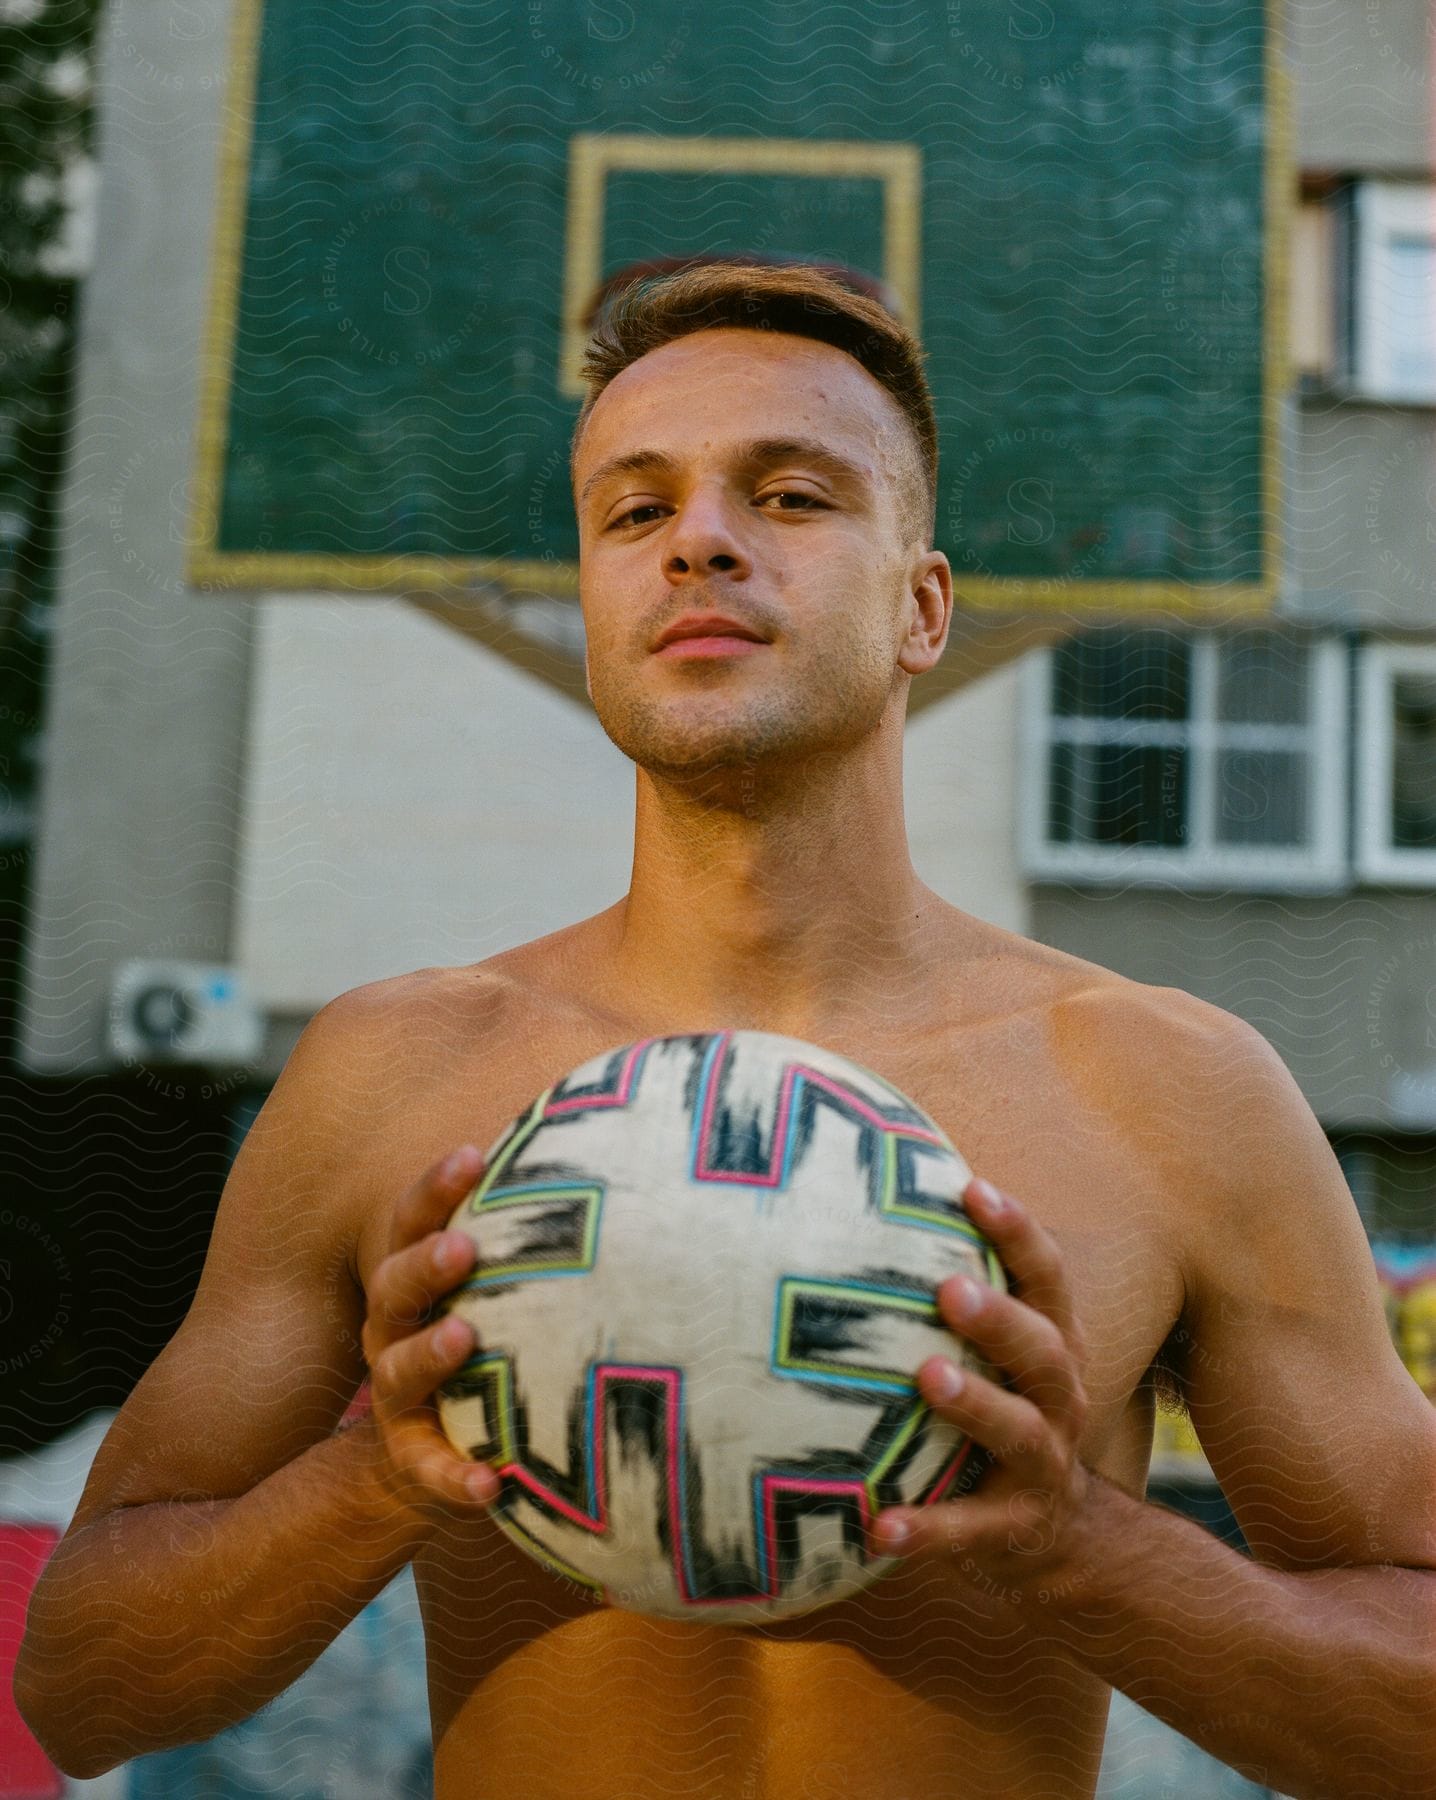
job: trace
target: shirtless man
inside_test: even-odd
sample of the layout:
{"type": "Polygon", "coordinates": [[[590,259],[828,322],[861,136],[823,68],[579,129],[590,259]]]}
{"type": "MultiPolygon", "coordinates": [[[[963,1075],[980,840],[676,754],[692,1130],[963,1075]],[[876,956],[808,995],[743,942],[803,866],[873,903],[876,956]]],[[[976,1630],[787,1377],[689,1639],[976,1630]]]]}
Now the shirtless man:
{"type": "Polygon", "coordinates": [[[368,1599],[412,1559],[425,1615],[438,1800],[617,1800],[680,1795],[729,1800],[1075,1800],[1092,1794],[1112,1684],[1233,1765],[1292,1795],[1372,1799],[1436,1794],[1436,1416],[1391,1350],[1365,1237],[1330,1148],[1282,1063],[1255,1030],[1180,991],[1143,986],[962,914],[915,877],[902,812],[902,736],[909,683],[937,663],[952,613],[948,560],[931,547],[936,441],[916,347],[880,308],[806,272],[706,269],[651,289],[610,326],[574,455],[590,692],[606,732],[636,763],[636,845],[630,893],[606,912],[475,966],[427,970],[346,993],[313,1019],[235,1162],[192,1311],[115,1420],[69,1532],[37,1589],[16,1687],[24,1713],[62,1769],[90,1776],[139,1751],[209,1735],[285,1688],[368,1599]],[[929,1111],[983,1177],[966,1196],[1017,1282],[965,1312],[945,1285],[944,1316],[1007,1376],[942,1398],[942,1357],[917,1372],[926,1397],[998,1457],[974,1495],[925,1513],[889,1576],[858,1597],[766,1629],[663,1622],[596,1605],[515,1550],[487,1514],[497,1478],[448,1451],[430,1397],[473,1347],[468,1328],[426,1320],[473,1253],[442,1228],[501,1127],[555,1077],[600,1051],[645,1035],[751,1026],[819,1042],[883,1073],[929,1111]],[[1157,1370],[1178,1384],[1255,1561],[1144,1498],[1157,1370]],[[661,651],[669,627],[721,612],[748,640],[661,651]],[[376,1403],[361,1424],[334,1429],[368,1368],[376,1403]]]}

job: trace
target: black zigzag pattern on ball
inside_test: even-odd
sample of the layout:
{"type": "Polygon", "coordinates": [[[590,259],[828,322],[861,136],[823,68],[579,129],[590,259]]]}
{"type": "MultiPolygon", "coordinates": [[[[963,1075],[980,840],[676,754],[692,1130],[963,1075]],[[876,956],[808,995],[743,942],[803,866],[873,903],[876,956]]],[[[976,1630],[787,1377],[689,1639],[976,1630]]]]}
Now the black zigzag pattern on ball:
{"type": "Polygon", "coordinates": [[[698,1041],[705,1064],[716,1043],[716,1063],[707,1080],[713,1091],[703,1092],[701,1079],[688,1097],[689,1106],[708,1109],[712,1120],[703,1145],[703,1174],[770,1178],[778,1169],[799,1163],[808,1150],[822,1110],[832,1110],[858,1126],[858,1158],[871,1175],[878,1165],[883,1141],[890,1134],[899,1139],[906,1133],[930,1142],[933,1129],[931,1121],[903,1096],[873,1075],[872,1082],[887,1098],[882,1101],[862,1094],[830,1075],[815,1072],[796,1059],[777,1068],[765,1109],[740,1101],[733,1091],[737,1080],[725,1033],[698,1041]]]}

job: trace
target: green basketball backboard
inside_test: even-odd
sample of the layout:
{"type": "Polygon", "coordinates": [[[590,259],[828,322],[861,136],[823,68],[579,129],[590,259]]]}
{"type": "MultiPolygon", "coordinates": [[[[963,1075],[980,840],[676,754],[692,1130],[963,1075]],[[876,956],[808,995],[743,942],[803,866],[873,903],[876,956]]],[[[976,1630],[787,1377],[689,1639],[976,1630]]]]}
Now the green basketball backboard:
{"type": "Polygon", "coordinates": [[[586,310],[602,280],[646,258],[725,252],[842,262],[882,280],[925,341],[944,441],[937,535],[968,608],[1107,613],[1147,608],[1209,616],[1264,609],[1275,591],[1276,417],[1283,393],[1285,138],[1271,0],[939,0],[848,14],[819,35],[808,11],[677,0],[642,13],[629,1],[481,0],[238,0],[231,134],[223,165],[190,577],[197,586],[425,590],[481,579],[560,595],[576,592],[576,539],[566,468],[586,310]]]}

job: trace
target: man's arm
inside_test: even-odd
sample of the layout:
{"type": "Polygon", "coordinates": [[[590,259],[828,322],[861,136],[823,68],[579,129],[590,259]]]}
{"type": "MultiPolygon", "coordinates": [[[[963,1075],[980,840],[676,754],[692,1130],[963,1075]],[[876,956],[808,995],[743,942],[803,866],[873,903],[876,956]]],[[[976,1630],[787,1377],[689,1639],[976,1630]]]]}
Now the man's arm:
{"type": "Polygon", "coordinates": [[[371,1457],[357,1428],[326,1439],[234,1499],[159,1501],[121,1508],[72,1530],[49,1563],[32,1600],[15,1685],[16,1704],[51,1759],[71,1777],[91,1778],[138,1754],[203,1739],[257,1710],[298,1677],[347,1623],[411,1559],[423,1537],[416,1520],[403,1520],[372,1478],[371,1457]]]}
{"type": "Polygon", "coordinates": [[[1165,1135],[1186,1205],[1187,1306],[1176,1334],[1194,1425],[1256,1560],[1245,1558],[1184,1518],[1124,1493],[1077,1464],[1073,1450],[1082,1412],[1079,1332],[1070,1328],[1057,1248],[1011,1197],[1000,1215],[972,1208],[1008,1263],[1029,1272],[1017,1285],[1029,1307],[984,1295],[980,1320],[949,1320],[1017,1380],[1011,1393],[972,1379],[946,1411],[1006,1461],[987,1504],[983,1489],[917,1527],[914,1544],[994,1564],[1078,1661],[1228,1764],[1301,1800],[1406,1800],[1436,1793],[1436,1412],[1401,1365],[1389,1340],[1367,1241],[1334,1155],[1284,1064],[1257,1033],[1215,1010],[1176,995],[1123,1024],[1126,1092],[1144,1109],[1147,1143],[1165,1135]]]}
{"type": "MultiPolygon", "coordinates": [[[[475,1496],[462,1485],[474,1467],[457,1458],[409,1481],[395,1462],[393,1404],[336,1436],[333,1428],[365,1374],[364,1353],[394,1342],[430,1390],[468,1350],[435,1359],[415,1259],[432,1253],[428,1239],[380,1267],[399,1274],[413,1305],[379,1340],[351,1271],[344,1195],[362,1147],[356,1098],[373,1097],[370,1005],[361,989],[321,1012],[305,1033],[237,1159],[222,1199],[200,1286],[185,1322],[128,1399],[104,1441],[72,1525],[36,1587],[14,1685],[19,1707],[54,1762],[74,1776],[93,1776],[140,1752],[205,1737],[258,1708],[289,1684],[413,1555],[453,1506],[472,1518],[475,1496]]],[[[474,1152],[455,1179],[433,1170],[396,1211],[396,1230],[416,1239],[446,1218],[482,1163],[474,1152]]],[[[441,1291],[462,1276],[462,1267],[429,1284],[441,1291]]]]}
{"type": "Polygon", "coordinates": [[[1131,1497],[1094,1475],[1083,1524],[1088,1546],[1046,1587],[1048,1614],[1064,1645],[1083,1665],[1247,1778],[1300,1800],[1410,1800],[1436,1794],[1436,1571],[1399,1565],[1280,1571],[1245,1558],[1185,1517],[1131,1497]]]}
{"type": "Polygon", "coordinates": [[[1203,1447],[1256,1560],[1244,1558],[1187,1521],[1097,1483],[1091,1529],[1105,1550],[1059,1608],[1065,1638],[1084,1663],[1223,1760],[1295,1796],[1383,1797],[1436,1793],[1436,1412],[1402,1366],[1390,1341],[1367,1240],[1335,1156],[1289,1072],[1259,1033],[1202,1007],[1211,1042],[1204,1052],[1188,1046],[1162,1084],[1190,1148],[1192,1216],[1188,1306],[1176,1336],[1188,1402],[1203,1447]]]}

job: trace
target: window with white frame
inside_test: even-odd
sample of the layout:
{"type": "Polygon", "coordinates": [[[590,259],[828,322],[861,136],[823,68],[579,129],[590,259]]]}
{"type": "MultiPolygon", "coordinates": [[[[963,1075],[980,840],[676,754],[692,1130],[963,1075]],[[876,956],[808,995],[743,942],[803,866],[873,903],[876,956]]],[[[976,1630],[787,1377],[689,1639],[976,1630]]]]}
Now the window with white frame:
{"type": "Polygon", "coordinates": [[[1320,891],[1344,884],[1348,876],[1345,791],[1347,652],[1342,642],[1251,627],[1227,633],[1110,627],[1087,631],[1028,658],[1019,834],[1024,872],[1036,879],[1320,891]]]}
{"type": "Polygon", "coordinates": [[[1344,325],[1347,387],[1354,397],[1405,404],[1436,405],[1436,183],[1363,181],[1352,184],[1345,209],[1344,325]]]}
{"type": "Polygon", "coordinates": [[[1384,884],[1436,887],[1436,643],[1387,643],[1365,645],[1360,651],[1359,720],[1357,764],[1357,864],[1361,876],[1384,884]]]}

